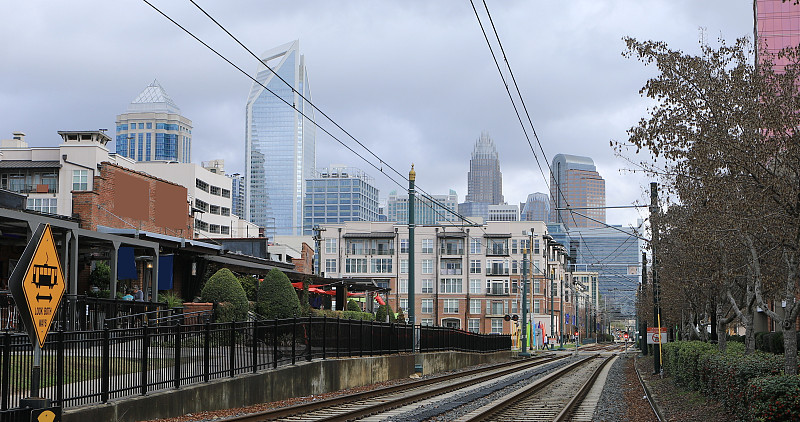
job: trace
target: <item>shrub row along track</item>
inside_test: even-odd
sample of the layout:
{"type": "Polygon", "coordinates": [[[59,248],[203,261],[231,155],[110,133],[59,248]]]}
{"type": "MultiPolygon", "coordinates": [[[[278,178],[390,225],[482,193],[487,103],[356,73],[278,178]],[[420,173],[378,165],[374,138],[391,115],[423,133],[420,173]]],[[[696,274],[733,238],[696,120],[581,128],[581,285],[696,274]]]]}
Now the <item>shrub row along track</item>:
{"type": "Polygon", "coordinates": [[[277,420],[286,421],[344,421],[357,419],[382,412],[482,382],[546,364],[561,359],[566,356],[545,355],[541,357],[486,367],[384,388],[276,409],[225,419],[225,421],[238,421],[247,422],[277,420]]]}
{"type": "Polygon", "coordinates": [[[461,422],[486,421],[590,421],[598,398],[602,389],[602,382],[596,382],[601,373],[616,356],[602,358],[598,355],[592,355],[565,366],[500,399],[473,411],[457,420],[461,422]]]}

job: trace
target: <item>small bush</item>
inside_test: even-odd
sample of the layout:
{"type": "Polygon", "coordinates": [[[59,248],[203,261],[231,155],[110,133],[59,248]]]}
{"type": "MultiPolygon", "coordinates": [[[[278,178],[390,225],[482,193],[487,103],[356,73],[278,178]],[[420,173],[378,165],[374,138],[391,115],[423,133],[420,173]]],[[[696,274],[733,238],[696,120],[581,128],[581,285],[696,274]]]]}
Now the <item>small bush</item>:
{"type": "Polygon", "coordinates": [[[291,318],[300,314],[300,302],[294,288],[286,275],[278,269],[272,269],[267,275],[259,286],[257,298],[256,312],[268,319],[287,318],[291,318]]]}
{"type": "Polygon", "coordinates": [[[238,280],[246,294],[248,301],[256,302],[257,298],[257,293],[259,284],[259,280],[255,277],[251,276],[240,276],[238,280]]]}
{"type": "Polygon", "coordinates": [[[396,318],[394,312],[390,306],[387,304],[385,305],[380,305],[376,313],[375,320],[379,322],[386,322],[387,315],[389,319],[388,321],[391,323],[395,322],[396,318]]]}
{"type": "Polygon", "coordinates": [[[243,321],[246,317],[249,306],[246,294],[238,280],[229,269],[223,268],[210,277],[201,291],[201,300],[208,302],[217,302],[216,317],[218,322],[243,321]]]}
{"type": "Polygon", "coordinates": [[[349,301],[348,299],[346,310],[348,311],[361,312],[361,308],[359,304],[355,301],[351,299],[349,301]]]}
{"type": "Polygon", "coordinates": [[[341,311],[341,318],[344,319],[355,320],[374,321],[376,316],[371,313],[364,312],[358,311],[346,311],[341,311]]]}
{"type": "MultiPolygon", "coordinates": [[[[111,272],[110,267],[106,263],[98,260],[95,264],[95,268],[91,272],[89,276],[89,282],[90,286],[95,286],[101,290],[108,290],[110,286],[110,278],[111,272]]],[[[108,298],[108,294],[105,295],[104,298],[108,298]]]]}
{"type": "Polygon", "coordinates": [[[750,417],[757,421],[779,421],[800,420],[800,376],[781,375],[777,376],[757,378],[749,382],[747,401],[749,405],[750,417]]]}
{"type": "Polygon", "coordinates": [[[172,308],[181,307],[184,301],[179,296],[174,293],[170,291],[166,291],[159,294],[158,298],[160,302],[166,303],[168,308],[172,308]]]}

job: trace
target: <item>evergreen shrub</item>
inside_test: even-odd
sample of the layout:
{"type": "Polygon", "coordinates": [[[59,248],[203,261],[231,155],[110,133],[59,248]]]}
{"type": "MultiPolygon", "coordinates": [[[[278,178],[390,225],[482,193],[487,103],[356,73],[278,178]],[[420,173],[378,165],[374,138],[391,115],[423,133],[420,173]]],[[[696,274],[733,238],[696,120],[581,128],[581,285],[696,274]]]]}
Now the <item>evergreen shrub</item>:
{"type": "Polygon", "coordinates": [[[800,421],[800,375],[779,375],[781,376],[762,377],[751,380],[749,384],[747,400],[752,420],[761,421],[800,421]]]}
{"type": "Polygon", "coordinates": [[[268,319],[288,318],[292,318],[300,314],[300,302],[294,288],[286,275],[278,269],[273,268],[266,276],[263,281],[259,286],[257,296],[256,312],[268,319]]]}
{"type": "Polygon", "coordinates": [[[345,310],[350,311],[361,312],[361,308],[359,304],[355,301],[351,299],[347,301],[347,309],[345,310]]]}
{"type": "Polygon", "coordinates": [[[212,275],[205,284],[201,292],[201,300],[207,302],[214,302],[218,303],[216,311],[216,321],[220,322],[241,321],[245,320],[249,309],[249,304],[247,300],[246,294],[235,275],[228,268],[222,268],[212,275]]]}

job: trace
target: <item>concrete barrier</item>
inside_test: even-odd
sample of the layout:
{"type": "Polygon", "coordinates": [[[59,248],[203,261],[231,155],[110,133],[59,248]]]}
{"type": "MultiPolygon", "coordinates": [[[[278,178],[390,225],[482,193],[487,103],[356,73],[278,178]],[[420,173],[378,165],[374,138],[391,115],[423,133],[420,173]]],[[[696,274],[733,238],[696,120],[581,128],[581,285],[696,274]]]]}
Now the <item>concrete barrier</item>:
{"type": "MultiPolygon", "coordinates": [[[[181,388],[151,393],[147,395],[111,401],[105,404],[96,404],[67,409],[62,416],[63,422],[96,421],[115,421],[126,422],[178,416],[190,413],[240,407],[297,397],[314,395],[407,377],[414,373],[415,356],[410,354],[385,356],[320,360],[258,373],[214,380],[207,383],[189,385],[181,388]]],[[[424,374],[447,371],[480,364],[505,362],[514,358],[516,354],[509,351],[486,354],[455,352],[437,352],[421,354],[424,374]]]]}

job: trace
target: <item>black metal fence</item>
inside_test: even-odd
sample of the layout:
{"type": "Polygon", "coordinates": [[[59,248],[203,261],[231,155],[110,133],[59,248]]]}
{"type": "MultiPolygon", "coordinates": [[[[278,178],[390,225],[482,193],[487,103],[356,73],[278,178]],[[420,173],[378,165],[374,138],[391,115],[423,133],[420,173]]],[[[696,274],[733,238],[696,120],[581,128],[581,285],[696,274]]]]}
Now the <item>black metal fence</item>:
{"type": "MultiPolygon", "coordinates": [[[[170,309],[166,303],[159,303],[113,299],[95,298],[82,295],[75,295],[65,294],[53,322],[52,329],[57,330],[62,328],[69,331],[98,330],[104,328],[106,319],[112,319],[111,328],[124,327],[132,321],[125,317],[134,316],[147,312],[152,316],[162,317],[176,313],[181,312],[183,308],[174,308],[170,309]]],[[[25,331],[20,318],[19,312],[10,293],[6,291],[0,291],[0,330],[25,331]]]]}
{"type": "MultiPolygon", "coordinates": [[[[317,317],[275,320],[185,325],[178,319],[171,319],[169,324],[152,326],[145,323],[136,327],[78,331],[56,331],[50,333],[43,349],[41,395],[54,399],[54,404],[66,407],[95,403],[203,382],[317,359],[353,356],[369,356],[412,352],[414,327],[406,325],[317,317]]],[[[32,353],[30,341],[26,335],[7,331],[0,335],[0,412],[17,407],[20,399],[29,396],[32,353]]],[[[421,352],[447,350],[482,352],[510,350],[511,340],[508,335],[486,335],[439,327],[418,326],[421,352]]]]}

